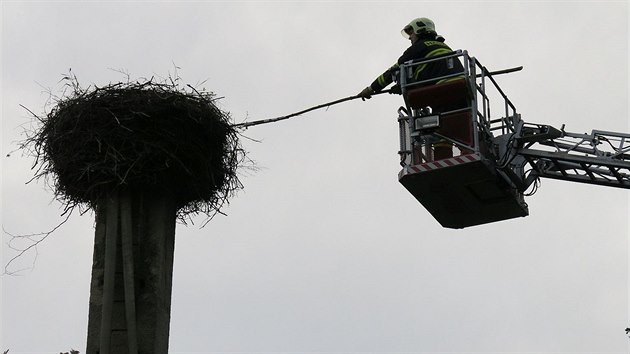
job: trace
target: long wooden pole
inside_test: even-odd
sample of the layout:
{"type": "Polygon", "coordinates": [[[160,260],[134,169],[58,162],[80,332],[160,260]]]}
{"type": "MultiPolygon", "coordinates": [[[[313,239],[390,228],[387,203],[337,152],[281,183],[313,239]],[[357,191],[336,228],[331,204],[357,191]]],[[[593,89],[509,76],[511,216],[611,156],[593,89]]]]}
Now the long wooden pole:
{"type": "MultiPolygon", "coordinates": [[[[292,118],[318,109],[325,108],[341,103],[357,99],[362,98],[359,94],[358,95],[350,96],[325,103],[294,113],[284,116],[242,123],[234,124],[233,127],[240,128],[247,128],[253,126],[264,124],[272,123],[292,118]]],[[[489,72],[484,66],[484,71],[485,75],[495,76],[519,71],[523,69],[523,66],[489,72]]],[[[373,96],[393,92],[389,89],[371,94],[373,96]]],[[[476,75],[481,77],[481,74],[476,75]]]]}

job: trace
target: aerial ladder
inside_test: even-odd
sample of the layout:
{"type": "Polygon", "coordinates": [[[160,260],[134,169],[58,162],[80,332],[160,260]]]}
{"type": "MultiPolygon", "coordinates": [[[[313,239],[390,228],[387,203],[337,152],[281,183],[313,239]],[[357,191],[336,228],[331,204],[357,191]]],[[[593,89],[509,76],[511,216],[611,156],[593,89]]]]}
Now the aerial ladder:
{"type": "Polygon", "coordinates": [[[458,50],[447,55],[403,63],[396,78],[405,103],[397,110],[400,135],[400,164],[399,181],[433,216],[444,227],[457,229],[514,218],[527,216],[529,212],[524,198],[535,191],[541,177],[597,185],[630,189],[630,134],[596,130],[589,133],[573,133],[544,124],[526,123],[495,79],[496,74],[489,71],[474,57],[464,50],[458,50]],[[462,72],[422,81],[413,81],[415,69],[441,59],[450,66],[458,59],[464,68],[462,72]]]}

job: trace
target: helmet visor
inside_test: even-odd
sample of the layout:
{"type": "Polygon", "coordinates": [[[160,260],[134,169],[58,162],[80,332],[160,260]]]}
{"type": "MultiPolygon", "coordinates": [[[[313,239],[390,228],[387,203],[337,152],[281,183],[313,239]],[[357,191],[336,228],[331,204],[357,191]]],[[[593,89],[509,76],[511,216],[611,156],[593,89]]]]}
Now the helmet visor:
{"type": "Polygon", "coordinates": [[[408,25],[409,26],[404,27],[402,31],[401,29],[401,34],[402,34],[404,38],[409,39],[410,37],[413,33],[413,29],[412,27],[408,25]]]}

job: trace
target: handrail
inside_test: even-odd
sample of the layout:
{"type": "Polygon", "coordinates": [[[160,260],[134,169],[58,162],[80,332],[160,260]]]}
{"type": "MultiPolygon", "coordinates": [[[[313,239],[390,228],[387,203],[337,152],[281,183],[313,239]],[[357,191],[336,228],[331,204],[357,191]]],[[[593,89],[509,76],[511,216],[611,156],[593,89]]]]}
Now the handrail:
{"type": "MultiPolygon", "coordinates": [[[[493,137],[498,135],[513,134],[520,129],[521,120],[515,106],[498,84],[494,76],[521,70],[523,67],[518,67],[495,71],[490,71],[465,50],[457,50],[438,56],[419,60],[409,61],[401,64],[397,79],[404,97],[407,114],[399,114],[399,122],[401,126],[401,134],[408,133],[404,129],[412,129],[410,125],[406,128],[405,124],[410,124],[411,120],[405,121],[400,119],[401,116],[412,116],[417,112],[410,105],[406,93],[418,87],[430,87],[440,81],[460,76],[466,80],[471,95],[469,109],[471,110],[472,148],[479,149],[480,137],[493,137]],[[417,81],[414,80],[414,72],[418,66],[445,60],[459,60],[464,68],[454,73],[417,81]]],[[[447,136],[441,136],[436,132],[427,134],[439,139],[450,140],[447,136]]],[[[401,150],[408,150],[408,141],[401,140],[401,150]]],[[[428,143],[422,140],[416,140],[419,144],[423,145],[428,143]]],[[[449,141],[455,145],[460,145],[453,141],[449,141]]]]}

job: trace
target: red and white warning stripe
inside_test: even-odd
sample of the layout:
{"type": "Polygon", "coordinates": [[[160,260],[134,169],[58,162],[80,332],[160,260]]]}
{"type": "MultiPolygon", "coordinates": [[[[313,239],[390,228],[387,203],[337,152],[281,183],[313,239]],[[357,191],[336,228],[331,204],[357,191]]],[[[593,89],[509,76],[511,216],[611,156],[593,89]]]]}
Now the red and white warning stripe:
{"type": "Polygon", "coordinates": [[[423,164],[406,166],[399,174],[399,179],[405,175],[415,173],[420,173],[442,168],[454,166],[482,160],[480,154],[468,154],[459,156],[426,163],[423,164]]]}

